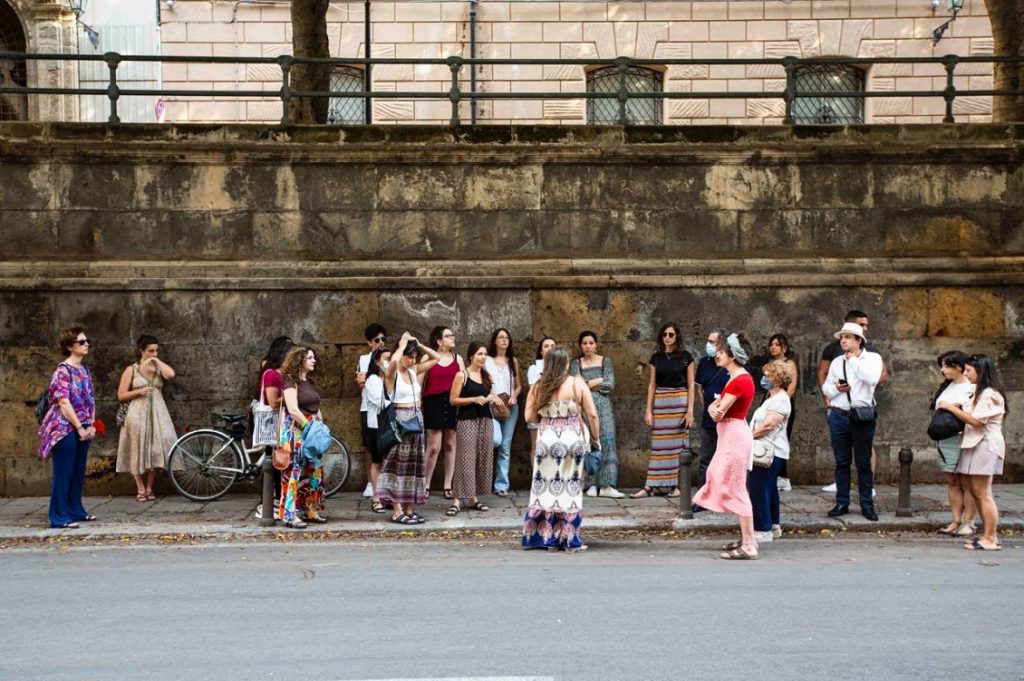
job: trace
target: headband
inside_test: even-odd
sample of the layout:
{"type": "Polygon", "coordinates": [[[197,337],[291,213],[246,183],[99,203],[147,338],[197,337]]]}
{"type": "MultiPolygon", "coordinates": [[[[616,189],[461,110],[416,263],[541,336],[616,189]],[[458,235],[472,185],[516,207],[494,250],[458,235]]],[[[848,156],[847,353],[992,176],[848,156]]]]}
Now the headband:
{"type": "Polygon", "coordinates": [[[726,339],[732,355],[736,360],[742,364],[748,362],[749,356],[745,349],[744,350],[740,343],[736,333],[732,333],[726,339]]]}

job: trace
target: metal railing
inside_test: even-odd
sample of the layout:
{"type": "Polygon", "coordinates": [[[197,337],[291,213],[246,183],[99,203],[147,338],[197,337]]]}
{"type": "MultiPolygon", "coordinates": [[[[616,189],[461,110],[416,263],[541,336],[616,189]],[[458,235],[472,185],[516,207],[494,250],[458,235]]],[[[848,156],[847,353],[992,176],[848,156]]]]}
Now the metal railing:
{"type": "Polygon", "coordinates": [[[459,105],[464,101],[545,99],[550,100],[613,99],[618,101],[618,123],[627,124],[626,104],[633,99],[683,100],[690,99],[781,99],[784,103],[783,125],[794,125],[793,104],[798,98],[918,98],[941,97],[945,103],[943,123],[954,123],[954,103],[958,97],[999,96],[1024,96],[1024,90],[958,89],[954,83],[958,65],[985,63],[1024,63],[1024,57],[989,56],[897,57],[848,58],[844,57],[749,59],[634,59],[623,57],[612,59],[508,59],[447,57],[443,58],[308,58],[285,55],[274,57],[239,57],[126,55],[110,52],[101,55],[18,53],[0,53],[0,60],[29,61],[102,61],[108,66],[109,82],[106,88],[0,87],[0,94],[51,95],[100,95],[109,99],[108,123],[120,123],[118,104],[121,97],[138,96],[276,99],[282,103],[281,125],[291,124],[290,103],[295,98],[351,97],[364,99],[368,109],[373,99],[427,99],[448,100],[451,105],[450,126],[462,126],[459,105]],[[142,62],[249,65],[277,64],[281,72],[281,86],[276,90],[230,90],[163,88],[157,89],[123,88],[118,85],[118,67],[127,62],[142,62]],[[613,67],[619,70],[619,87],[617,91],[593,92],[485,92],[464,89],[461,84],[463,69],[481,66],[521,66],[525,65],[599,67],[613,67]],[[448,90],[422,91],[298,91],[291,87],[291,70],[300,64],[343,65],[368,69],[383,66],[419,65],[446,66],[451,74],[448,90]],[[785,88],[780,91],[668,91],[646,92],[632,91],[627,87],[626,72],[630,67],[713,66],[754,66],[780,66],[785,76],[785,88]],[[845,65],[863,69],[881,65],[937,64],[943,66],[946,87],[938,90],[866,91],[797,91],[797,72],[802,65],[845,65]]]}

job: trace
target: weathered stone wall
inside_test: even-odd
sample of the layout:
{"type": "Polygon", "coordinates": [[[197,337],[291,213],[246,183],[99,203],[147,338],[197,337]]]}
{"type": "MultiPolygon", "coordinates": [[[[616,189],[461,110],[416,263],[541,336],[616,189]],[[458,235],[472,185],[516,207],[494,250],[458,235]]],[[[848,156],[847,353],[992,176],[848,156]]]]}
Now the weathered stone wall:
{"type": "MultiPolygon", "coordinates": [[[[884,351],[894,377],[880,392],[879,475],[894,481],[899,447],[914,446],[916,480],[939,480],[925,432],[928,398],[940,379],[932,360],[953,347],[996,356],[1010,393],[1007,479],[1021,480],[1024,402],[1024,127],[977,125],[833,129],[733,128],[488,128],[457,133],[435,128],[292,128],[9,124],[0,132],[0,494],[45,494],[48,468],[38,461],[32,406],[57,359],[52,340],[62,324],[80,319],[98,341],[91,360],[100,392],[102,418],[113,424],[117,376],[133,357],[132,338],[155,333],[179,375],[166,392],[178,425],[206,423],[213,409],[240,409],[251,399],[257,361],[270,338],[284,332],[316,348],[322,359],[319,381],[328,420],[350,445],[358,444],[357,392],[352,373],[366,323],[379,318],[395,336],[406,328],[423,335],[437,322],[454,326],[462,344],[487,337],[498,324],[510,327],[522,357],[532,357],[534,340],[545,334],[570,343],[583,327],[595,330],[616,367],[622,487],[640,484],[648,445],[642,419],[645,367],[657,328],[665,320],[679,321],[691,347],[701,347],[709,326],[743,329],[762,348],[771,333],[787,332],[799,353],[802,370],[790,471],[797,483],[831,479],[831,456],[814,375],[818,353],[849,307],[866,309],[872,316],[871,337],[884,351]]],[[[89,492],[131,490],[131,480],[112,474],[116,432],[97,441],[90,467],[89,492]]],[[[525,427],[514,442],[513,483],[522,487],[529,467],[525,427]]]]}

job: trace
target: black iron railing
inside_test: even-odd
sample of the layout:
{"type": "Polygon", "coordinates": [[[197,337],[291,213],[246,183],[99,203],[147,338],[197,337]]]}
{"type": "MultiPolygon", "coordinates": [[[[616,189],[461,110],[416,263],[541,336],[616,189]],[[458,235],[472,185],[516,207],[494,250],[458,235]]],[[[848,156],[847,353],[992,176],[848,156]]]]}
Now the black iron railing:
{"type": "Polygon", "coordinates": [[[106,88],[0,87],[0,94],[53,95],[100,95],[109,99],[108,123],[119,123],[118,102],[123,97],[137,96],[277,99],[282,103],[281,125],[291,124],[289,106],[292,99],[302,97],[332,97],[363,98],[368,109],[373,99],[437,99],[450,101],[451,107],[450,126],[462,126],[459,105],[464,101],[545,99],[550,100],[608,99],[618,102],[618,123],[628,124],[627,102],[637,99],[679,100],[692,99],[781,99],[784,103],[783,125],[795,125],[794,106],[799,98],[850,98],[862,101],[868,98],[920,98],[941,97],[945,103],[943,123],[955,123],[954,104],[957,97],[997,96],[1024,96],[1024,90],[959,89],[954,85],[958,65],[984,63],[1024,63],[1024,57],[985,56],[901,57],[846,58],[842,57],[755,59],[634,59],[623,57],[612,59],[472,59],[453,56],[442,59],[352,58],[250,57],[127,55],[109,52],[101,55],[68,54],[0,53],[0,60],[27,61],[102,61],[108,66],[109,82],[106,88]],[[164,88],[122,88],[118,83],[118,67],[127,62],[193,63],[200,64],[277,64],[281,71],[281,86],[276,90],[227,90],[164,88]],[[422,91],[302,91],[291,88],[290,74],[293,67],[300,64],[325,64],[366,69],[394,65],[422,65],[445,66],[450,70],[450,87],[446,90],[422,91]],[[461,84],[464,67],[522,65],[601,67],[618,69],[620,76],[618,90],[575,92],[484,92],[464,89],[461,84]],[[630,91],[625,74],[633,67],[718,66],[781,66],[786,86],[780,91],[709,92],[705,91],[630,91]],[[809,91],[797,88],[797,71],[802,66],[844,65],[862,69],[883,65],[940,64],[945,72],[945,87],[941,89],[886,91],[809,91]]]}

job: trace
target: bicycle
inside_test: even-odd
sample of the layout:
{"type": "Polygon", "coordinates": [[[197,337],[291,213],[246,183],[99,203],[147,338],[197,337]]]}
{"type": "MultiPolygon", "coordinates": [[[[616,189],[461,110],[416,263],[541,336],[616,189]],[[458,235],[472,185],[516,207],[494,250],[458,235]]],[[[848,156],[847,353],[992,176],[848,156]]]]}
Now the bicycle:
{"type": "MultiPolygon", "coordinates": [[[[187,432],[174,443],[168,457],[168,473],[172,483],[178,492],[190,500],[204,502],[221,498],[237,480],[253,480],[261,475],[263,462],[268,453],[265,446],[248,446],[245,441],[248,431],[246,424],[248,414],[212,413],[214,418],[224,422],[225,426],[205,427],[187,432]]],[[[324,497],[330,497],[340,490],[348,478],[351,466],[348,449],[340,440],[332,437],[333,444],[322,457],[324,497]]]]}

